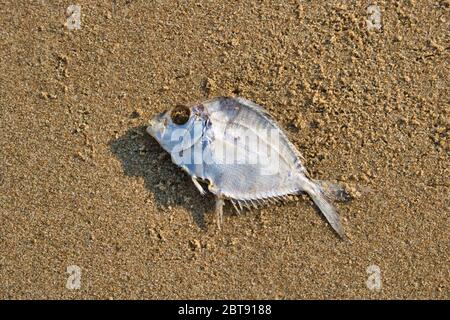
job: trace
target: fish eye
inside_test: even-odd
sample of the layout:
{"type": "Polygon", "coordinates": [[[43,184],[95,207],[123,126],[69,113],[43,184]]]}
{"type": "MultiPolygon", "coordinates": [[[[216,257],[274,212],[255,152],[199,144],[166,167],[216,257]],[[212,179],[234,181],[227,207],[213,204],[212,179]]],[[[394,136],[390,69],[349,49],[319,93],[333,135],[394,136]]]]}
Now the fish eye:
{"type": "Polygon", "coordinates": [[[170,111],[170,116],[172,120],[172,122],[178,125],[182,125],[186,123],[189,119],[190,115],[190,111],[189,108],[183,105],[178,105],[170,111]]]}

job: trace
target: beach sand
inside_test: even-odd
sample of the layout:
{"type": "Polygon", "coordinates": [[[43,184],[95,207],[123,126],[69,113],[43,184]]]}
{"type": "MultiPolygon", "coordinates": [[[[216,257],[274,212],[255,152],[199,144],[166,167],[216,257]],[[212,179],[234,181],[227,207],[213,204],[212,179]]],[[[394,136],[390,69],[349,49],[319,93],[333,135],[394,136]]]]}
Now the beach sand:
{"type": "Polygon", "coordinates": [[[24,4],[10,0],[0,5],[0,299],[175,299],[179,298],[268,299],[405,299],[449,299],[448,247],[449,243],[449,54],[448,45],[449,1],[282,1],[201,1],[77,1],[81,9],[81,28],[70,30],[66,24],[68,1],[33,0],[24,4]],[[304,164],[314,178],[342,183],[353,197],[348,203],[337,203],[349,240],[338,239],[307,196],[294,196],[292,201],[236,215],[228,203],[222,232],[216,229],[213,196],[202,197],[187,176],[144,131],[151,116],[178,104],[188,104],[223,95],[241,96],[265,106],[306,159],[304,164]],[[380,9],[379,26],[376,9],[366,10],[373,3],[380,9]],[[376,26],[365,23],[370,15],[376,26]]]}

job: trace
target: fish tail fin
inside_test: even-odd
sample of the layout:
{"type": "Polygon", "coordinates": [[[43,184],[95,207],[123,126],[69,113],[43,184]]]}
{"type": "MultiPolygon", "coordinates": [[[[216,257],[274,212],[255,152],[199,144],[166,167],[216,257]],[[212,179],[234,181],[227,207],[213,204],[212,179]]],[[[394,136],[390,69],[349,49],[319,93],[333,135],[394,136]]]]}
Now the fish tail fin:
{"type": "Polygon", "coordinates": [[[351,197],[350,196],[341,185],[328,181],[320,180],[313,180],[313,182],[317,184],[321,188],[322,192],[326,195],[326,197],[334,201],[342,202],[346,202],[350,201],[351,197]]]}
{"type": "Polygon", "coordinates": [[[322,188],[322,183],[310,180],[305,177],[302,177],[301,182],[301,190],[307,193],[332,227],[339,236],[344,239],[346,237],[337,211],[331,202],[330,198],[334,197],[332,193],[325,188],[322,188]]]}

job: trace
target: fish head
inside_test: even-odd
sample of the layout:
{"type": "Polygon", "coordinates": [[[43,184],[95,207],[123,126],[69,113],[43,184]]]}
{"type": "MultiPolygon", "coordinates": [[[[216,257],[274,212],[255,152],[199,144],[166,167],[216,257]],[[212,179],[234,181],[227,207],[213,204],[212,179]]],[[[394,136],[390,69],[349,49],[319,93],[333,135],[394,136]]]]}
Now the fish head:
{"type": "Polygon", "coordinates": [[[156,115],[150,120],[149,125],[147,128],[147,132],[160,143],[164,140],[167,133],[170,129],[171,126],[173,125],[170,117],[167,112],[162,112],[156,115]]]}
{"type": "Polygon", "coordinates": [[[177,106],[169,110],[158,114],[151,119],[147,128],[147,132],[168,152],[171,153],[175,151],[180,151],[190,147],[194,143],[192,139],[194,131],[198,131],[197,125],[198,121],[197,117],[193,115],[190,109],[184,106],[177,106]]]}

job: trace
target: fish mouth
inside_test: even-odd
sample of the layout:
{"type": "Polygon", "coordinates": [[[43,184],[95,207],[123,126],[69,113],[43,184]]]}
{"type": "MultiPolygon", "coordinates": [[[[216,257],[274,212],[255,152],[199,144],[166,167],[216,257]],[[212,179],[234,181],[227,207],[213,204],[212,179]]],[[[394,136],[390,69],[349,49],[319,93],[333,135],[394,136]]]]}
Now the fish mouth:
{"type": "Polygon", "coordinates": [[[154,137],[156,132],[155,131],[155,122],[154,124],[152,120],[149,123],[149,124],[146,129],[146,132],[150,135],[154,137]]]}
{"type": "Polygon", "coordinates": [[[162,112],[151,119],[148,124],[149,124],[146,130],[148,134],[149,134],[154,137],[158,136],[157,135],[162,133],[165,129],[166,125],[166,121],[169,120],[169,121],[171,120],[166,117],[167,112],[162,112]]]}

